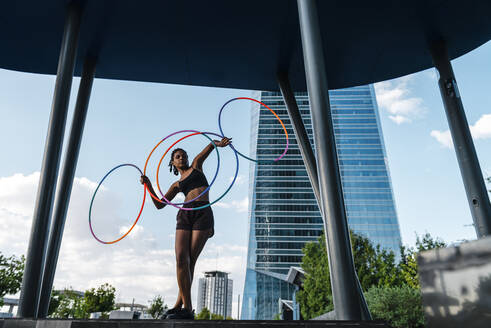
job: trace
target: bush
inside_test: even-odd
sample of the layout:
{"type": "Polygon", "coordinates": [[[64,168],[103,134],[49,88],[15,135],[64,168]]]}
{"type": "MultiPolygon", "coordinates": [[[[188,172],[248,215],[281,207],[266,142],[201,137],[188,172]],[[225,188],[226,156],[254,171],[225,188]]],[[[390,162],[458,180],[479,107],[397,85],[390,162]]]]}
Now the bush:
{"type": "Polygon", "coordinates": [[[422,298],[419,290],[406,286],[401,287],[372,287],[365,293],[365,297],[374,320],[383,320],[387,322],[395,328],[415,328],[424,327],[424,315],[422,305],[422,298]]]}
{"type": "Polygon", "coordinates": [[[164,302],[162,296],[158,295],[157,296],[153,298],[150,302],[150,306],[148,312],[152,317],[152,318],[157,319],[161,317],[167,309],[167,305],[164,305],[164,302]]]}
{"type": "Polygon", "coordinates": [[[212,313],[211,316],[211,320],[224,320],[223,316],[218,314],[212,313]]]}
{"type": "Polygon", "coordinates": [[[114,309],[116,288],[106,283],[96,289],[94,288],[86,290],[82,297],[79,292],[74,291],[71,287],[62,291],[53,292],[51,296],[51,302],[54,302],[53,306],[50,305],[50,317],[57,318],[65,318],[88,319],[91,312],[101,312],[101,318],[108,318],[110,311],[114,309]]]}
{"type": "Polygon", "coordinates": [[[225,318],[221,315],[213,313],[211,313],[205,306],[200,313],[195,316],[195,320],[233,320],[233,318],[229,317],[225,318]]]}
{"type": "Polygon", "coordinates": [[[211,313],[210,312],[205,306],[200,313],[195,316],[195,320],[210,320],[211,313]]]}
{"type": "Polygon", "coordinates": [[[18,258],[15,256],[5,257],[0,251],[0,308],[3,304],[3,297],[8,294],[16,294],[20,290],[22,281],[25,263],[25,259],[23,255],[18,258]]]}

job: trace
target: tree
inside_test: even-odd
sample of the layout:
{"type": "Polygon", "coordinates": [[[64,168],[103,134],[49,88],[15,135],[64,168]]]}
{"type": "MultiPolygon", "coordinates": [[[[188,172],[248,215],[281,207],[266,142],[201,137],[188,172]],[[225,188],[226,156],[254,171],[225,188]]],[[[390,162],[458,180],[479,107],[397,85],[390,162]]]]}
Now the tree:
{"type": "Polygon", "coordinates": [[[48,311],[48,317],[51,317],[52,315],[56,310],[59,307],[60,303],[61,292],[53,287],[53,289],[51,293],[49,306],[48,311]]]}
{"type": "Polygon", "coordinates": [[[88,318],[88,315],[84,301],[83,296],[80,292],[74,291],[70,286],[70,289],[65,289],[61,291],[54,291],[52,294],[52,298],[50,305],[50,309],[48,312],[53,311],[48,315],[53,318],[88,318]],[[53,310],[52,306],[54,307],[56,304],[56,308],[53,310]],[[51,304],[54,299],[54,305],[51,304]]]}
{"type": "Polygon", "coordinates": [[[93,312],[101,312],[103,317],[107,316],[108,312],[114,309],[115,301],[115,296],[116,288],[107,283],[106,283],[95,289],[93,288],[85,291],[84,297],[84,301],[86,308],[87,316],[93,312]]]}
{"type": "MultiPolygon", "coordinates": [[[[332,297],[328,259],[326,251],[325,236],[321,235],[316,242],[307,243],[303,249],[304,256],[301,265],[306,273],[306,278],[303,284],[303,289],[297,293],[297,301],[299,302],[302,315],[305,319],[310,319],[333,310],[332,297]]],[[[363,290],[367,290],[373,286],[399,286],[403,284],[405,280],[400,276],[394,253],[373,246],[369,239],[363,236],[351,232],[351,239],[353,251],[355,267],[363,290]]]]}
{"type": "MultiPolygon", "coordinates": [[[[393,252],[382,249],[378,246],[374,247],[366,237],[351,233],[351,241],[353,249],[355,268],[366,297],[369,308],[374,318],[386,320],[395,327],[420,327],[423,323],[423,313],[417,271],[416,252],[446,246],[442,240],[426,234],[421,237],[417,236],[416,249],[401,247],[401,261],[398,263],[393,252]]],[[[310,319],[334,309],[333,308],[328,263],[324,236],[320,236],[318,242],[307,243],[303,249],[304,255],[301,266],[305,270],[306,274],[302,290],[297,293],[297,297],[302,315],[306,319],[310,319]]]]}
{"type": "Polygon", "coordinates": [[[150,306],[148,311],[154,319],[160,318],[163,314],[167,308],[167,305],[164,305],[164,302],[162,296],[158,295],[152,299],[150,303],[150,306]]]}
{"type": "Polygon", "coordinates": [[[399,270],[394,253],[385,249],[381,249],[378,244],[375,248],[369,239],[363,236],[350,231],[351,241],[355,267],[363,290],[366,291],[373,286],[401,286],[404,282],[399,273],[399,270]]]}
{"type": "Polygon", "coordinates": [[[446,247],[445,242],[439,238],[433,238],[429,233],[425,233],[422,237],[416,235],[416,250],[412,248],[401,246],[401,260],[399,264],[400,272],[405,284],[413,288],[420,288],[419,281],[418,268],[416,256],[417,257],[417,252],[429,250],[437,248],[441,248],[446,247]]]}
{"type": "Polygon", "coordinates": [[[393,328],[415,328],[424,327],[424,312],[423,312],[421,295],[419,290],[408,286],[402,286],[392,287],[385,286],[381,287],[372,287],[365,293],[365,297],[372,315],[373,319],[388,321],[393,328]]]}
{"type": "Polygon", "coordinates": [[[209,310],[205,307],[204,307],[200,313],[196,315],[195,319],[198,320],[210,320],[211,314],[209,310]]]}
{"type": "Polygon", "coordinates": [[[8,294],[13,294],[17,293],[20,289],[22,281],[25,262],[25,258],[22,254],[19,259],[13,255],[9,257],[5,257],[0,251],[0,306],[4,305],[3,304],[3,297],[8,294]]]}
{"type": "Polygon", "coordinates": [[[401,246],[401,260],[399,266],[402,278],[407,286],[412,288],[419,289],[420,287],[419,282],[418,269],[418,265],[416,259],[416,253],[414,249],[403,246],[401,246]]]}
{"type": "Polygon", "coordinates": [[[106,283],[97,288],[97,290],[94,288],[87,290],[83,294],[75,291],[72,288],[57,292],[52,292],[52,297],[58,305],[52,312],[51,317],[56,318],[64,318],[87,319],[92,312],[102,312],[102,317],[108,317],[108,312],[114,309],[115,291],[116,291],[114,287],[106,283]]]}
{"type": "Polygon", "coordinates": [[[446,247],[446,243],[444,241],[437,237],[436,238],[432,237],[429,233],[425,233],[420,239],[420,236],[416,236],[416,249],[419,251],[423,251],[440,248],[446,247]]]}
{"type": "Polygon", "coordinates": [[[305,244],[302,250],[304,254],[301,266],[306,271],[306,277],[303,283],[303,289],[296,294],[296,298],[300,306],[303,318],[307,320],[333,310],[332,295],[328,262],[326,251],[325,237],[322,234],[318,239],[318,243],[313,242],[305,244]]]}

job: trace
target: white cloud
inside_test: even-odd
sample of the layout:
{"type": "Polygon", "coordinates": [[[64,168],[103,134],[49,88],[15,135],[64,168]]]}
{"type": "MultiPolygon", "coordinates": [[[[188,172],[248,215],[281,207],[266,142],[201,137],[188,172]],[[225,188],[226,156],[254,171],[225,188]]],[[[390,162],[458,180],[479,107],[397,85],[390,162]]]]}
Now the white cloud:
{"type": "Polygon", "coordinates": [[[374,85],[378,105],[389,113],[389,118],[397,124],[400,124],[410,122],[415,118],[419,117],[423,113],[424,109],[422,98],[411,96],[411,90],[409,86],[413,76],[406,76],[401,78],[390,81],[379,82],[374,85]]]}
{"type": "Polygon", "coordinates": [[[426,71],[426,75],[431,79],[435,81],[439,80],[438,79],[438,77],[437,70],[434,68],[432,68],[426,71]]]}
{"type": "Polygon", "coordinates": [[[485,114],[472,126],[470,126],[471,132],[474,139],[486,139],[491,138],[491,114],[485,114]]]}
{"type": "MultiPolygon", "coordinates": [[[[163,295],[167,304],[172,305],[176,298],[178,290],[175,274],[175,260],[174,249],[165,249],[159,246],[152,232],[137,224],[129,236],[119,243],[111,245],[104,245],[96,242],[89,232],[87,218],[90,199],[97,184],[85,178],[75,178],[54,284],[56,288],[72,287],[78,290],[84,290],[108,282],[117,288],[117,301],[130,302],[134,297],[136,302],[145,304],[157,294],[163,295]]],[[[0,177],[0,250],[5,254],[26,255],[39,177],[39,172],[28,175],[16,174],[11,177],[0,177]]],[[[245,271],[246,248],[238,245],[215,245],[212,238],[205,248],[196,266],[196,277],[201,276],[201,272],[217,268],[231,273],[237,294],[242,288],[245,271]],[[218,251],[218,262],[216,257],[218,251]]],[[[97,200],[97,217],[104,217],[104,224],[93,226],[99,236],[115,236],[128,229],[128,225],[121,224],[113,205],[117,199],[109,190],[100,189],[97,200]]],[[[193,286],[193,301],[196,301],[197,282],[193,286]]]]}
{"type": "Polygon", "coordinates": [[[179,202],[181,203],[184,202],[185,198],[184,194],[180,193],[178,193],[173,200],[174,203],[179,202]]]}
{"type": "MultiPolygon", "coordinates": [[[[243,185],[246,181],[246,177],[243,175],[238,175],[235,181],[235,185],[243,185]]],[[[229,177],[229,182],[230,184],[233,180],[233,177],[229,177]]]]}
{"type": "Polygon", "coordinates": [[[245,199],[239,200],[233,200],[230,202],[219,202],[215,204],[215,206],[228,209],[234,209],[241,213],[249,211],[248,210],[248,206],[249,204],[248,197],[243,198],[245,199]]]}
{"type": "Polygon", "coordinates": [[[452,148],[453,147],[453,143],[451,137],[450,132],[449,130],[443,131],[434,130],[429,134],[433,137],[443,146],[448,148],[452,148]]]}
{"type": "MultiPolygon", "coordinates": [[[[142,236],[144,229],[143,227],[139,225],[135,225],[132,229],[130,233],[127,237],[135,239],[136,238],[138,238],[142,236]]],[[[132,226],[121,226],[119,230],[119,234],[122,235],[127,233],[131,227],[132,226]]]]}
{"type": "MultiPolygon", "coordinates": [[[[474,125],[469,126],[473,140],[486,139],[491,139],[491,114],[483,114],[477,121],[474,125]]],[[[433,137],[443,146],[449,148],[453,148],[453,143],[450,132],[449,130],[442,131],[436,130],[432,130],[430,134],[433,137]]]]}
{"type": "Polygon", "coordinates": [[[398,125],[404,123],[412,121],[408,118],[404,116],[400,115],[389,115],[389,118],[393,121],[398,124],[398,125]]]}

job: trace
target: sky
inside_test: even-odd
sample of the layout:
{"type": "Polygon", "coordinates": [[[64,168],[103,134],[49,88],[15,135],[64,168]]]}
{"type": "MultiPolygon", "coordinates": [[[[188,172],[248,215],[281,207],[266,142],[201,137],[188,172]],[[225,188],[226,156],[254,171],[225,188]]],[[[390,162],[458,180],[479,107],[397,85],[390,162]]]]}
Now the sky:
{"type": "MultiPolygon", "coordinates": [[[[132,163],[143,169],[147,156],[156,143],[169,134],[179,130],[190,129],[219,133],[217,118],[220,107],[229,99],[241,96],[252,97],[253,91],[96,79],[94,83],[54,284],[55,288],[71,287],[77,290],[84,290],[109,282],[117,288],[117,302],[135,302],[145,304],[157,295],[163,295],[165,303],[172,306],[177,296],[175,273],[174,241],[176,208],[169,207],[157,211],[148,198],[139,222],[127,238],[114,245],[101,245],[89,234],[88,213],[91,197],[99,181],[112,168],[121,163],[132,163]]],[[[403,244],[413,246],[416,234],[430,233],[450,243],[476,238],[437,83],[437,76],[433,68],[407,76],[375,84],[377,98],[403,244]]],[[[55,77],[43,75],[0,70],[0,143],[3,155],[0,164],[0,250],[5,255],[26,254],[54,87],[55,77]]],[[[215,236],[208,241],[197,263],[195,278],[200,277],[205,270],[221,270],[229,273],[234,282],[233,317],[237,312],[237,295],[242,295],[247,249],[249,163],[240,158],[238,180],[229,193],[213,207],[215,218],[215,236]]],[[[491,50],[491,41],[452,62],[483,173],[491,175],[491,50]]],[[[92,214],[93,228],[98,237],[104,240],[116,239],[131,226],[141,205],[143,191],[135,168],[123,167],[109,176],[95,198],[92,214]]],[[[234,102],[224,110],[222,123],[225,135],[231,137],[236,148],[247,154],[249,149],[251,103],[242,100],[234,102]]],[[[236,168],[235,157],[229,149],[220,149],[220,171],[209,198],[216,199],[228,188],[236,168]]],[[[192,158],[210,141],[201,136],[193,136],[180,143],[179,147],[186,149],[192,158]]],[[[158,163],[165,150],[172,143],[166,141],[149,160],[147,174],[154,183],[158,163]]],[[[168,171],[166,156],[158,179],[163,191],[177,178],[168,171]]],[[[209,180],[216,173],[217,155],[212,153],[203,167],[209,180]]],[[[68,136],[79,79],[74,78],[65,141],[68,136]]],[[[197,282],[192,289],[195,308],[197,282]]]]}

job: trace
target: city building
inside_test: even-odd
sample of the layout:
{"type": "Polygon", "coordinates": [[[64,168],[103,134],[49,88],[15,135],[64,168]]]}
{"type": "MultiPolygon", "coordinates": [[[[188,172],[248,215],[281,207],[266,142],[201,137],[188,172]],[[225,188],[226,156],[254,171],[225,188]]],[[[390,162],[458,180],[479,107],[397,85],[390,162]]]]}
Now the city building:
{"type": "MultiPolygon", "coordinates": [[[[291,300],[296,287],[285,281],[290,267],[299,265],[302,259],[302,248],[306,242],[316,241],[323,229],[323,222],[292,128],[281,94],[277,92],[262,92],[255,96],[276,112],[286,126],[289,136],[289,146],[287,154],[278,162],[251,163],[249,184],[249,234],[246,276],[242,304],[241,319],[272,319],[278,312],[278,300],[291,300]]],[[[346,210],[349,227],[356,232],[369,238],[373,243],[398,254],[401,240],[391,183],[374,90],[372,85],[329,91],[335,136],[346,210]]],[[[270,160],[278,157],[284,150],[286,141],[283,129],[273,114],[265,108],[259,109],[257,104],[252,110],[250,157],[262,160],[270,160]]],[[[312,145],[314,145],[308,95],[303,92],[295,94],[300,112],[312,145]]]]}
{"type": "Polygon", "coordinates": [[[205,277],[199,279],[198,292],[197,313],[201,312],[203,308],[207,308],[211,313],[221,315],[225,318],[233,316],[232,315],[233,280],[228,278],[228,273],[219,271],[212,271],[208,272],[205,272],[205,277]]]}

